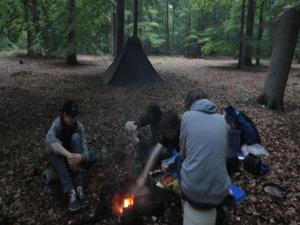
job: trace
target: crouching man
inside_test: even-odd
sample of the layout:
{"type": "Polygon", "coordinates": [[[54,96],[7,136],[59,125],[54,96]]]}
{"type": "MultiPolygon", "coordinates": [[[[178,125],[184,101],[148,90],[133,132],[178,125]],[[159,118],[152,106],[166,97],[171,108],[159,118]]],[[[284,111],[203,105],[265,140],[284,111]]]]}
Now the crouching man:
{"type": "Polygon", "coordinates": [[[89,154],[83,126],[78,120],[79,110],[78,104],[74,101],[70,100],[65,102],[60,114],[52,123],[51,127],[48,131],[46,137],[46,142],[48,149],[51,163],[58,175],[61,184],[63,188],[64,193],[68,194],[68,209],[73,212],[78,210],[87,206],[88,202],[85,197],[83,190],[83,173],[81,169],[81,164],[89,160],[89,154]]]}
{"type": "Polygon", "coordinates": [[[199,88],[188,93],[185,102],[186,111],[182,116],[180,132],[180,142],[181,154],[183,161],[181,171],[181,187],[183,214],[183,225],[214,225],[216,221],[216,207],[223,202],[227,196],[229,191],[230,179],[227,173],[226,166],[227,129],[225,118],[216,112],[217,107],[209,98],[207,94],[199,88]]]}

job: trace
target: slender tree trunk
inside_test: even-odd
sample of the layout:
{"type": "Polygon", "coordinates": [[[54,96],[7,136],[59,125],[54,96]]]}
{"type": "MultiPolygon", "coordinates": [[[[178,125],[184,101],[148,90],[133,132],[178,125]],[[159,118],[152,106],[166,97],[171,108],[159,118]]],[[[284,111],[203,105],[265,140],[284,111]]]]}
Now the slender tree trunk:
{"type": "Polygon", "coordinates": [[[27,29],[27,55],[32,57],[33,55],[34,57],[35,53],[33,49],[34,39],[34,28],[33,24],[32,7],[32,1],[28,0],[23,0],[23,2],[24,12],[27,29]]]}
{"type": "Polygon", "coordinates": [[[117,53],[116,54],[117,50],[117,47],[116,49],[117,43],[116,45],[117,41],[117,29],[116,12],[116,7],[114,4],[112,10],[111,18],[112,24],[111,22],[112,27],[110,28],[112,28],[111,35],[111,53],[113,57],[116,57],[117,53]]]}
{"type": "Polygon", "coordinates": [[[46,0],[41,3],[41,8],[43,20],[44,25],[42,26],[41,31],[41,36],[43,44],[44,50],[45,50],[44,54],[49,55],[49,54],[51,51],[51,42],[50,35],[48,31],[47,27],[51,26],[51,20],[49,16],[49,2],[46,0]]]}
{"type": "MultiPolygon", "coordinates": [[[[139,3],[138,16],[138,21],[141,22],[143,21],[143,2],[144,1],[140,0],[139,1],[138,5],[139,3]]],[[[139,36],[142,36],[142,28],[138,26],[138,32],[139,36]]]]}
{"type": "Polygon", "coordinates": [[[170,42],[169,27],[169,0],[166,0],[166,50],[168,55],[169,53],[170,46],[170,42]]]}
{"type": "Polygon", "coordinates": [[[248,10],[247,15],[246,34],[246,39],[247,39],[245,47],[242,58],[242,65],[245,66],[252,66],[252,43],[254,24],[255,15],[256,7],[256,0],[248,0],[248,10]]]}
{"type": "MultiPolygon", "coordinates": [[[[188,4],[188,11],[186,27],[186,35],[185,39],[186,38],[190,35],[192,27],[192,11],[191,6],[189,1],[188,4]]],[[[187,42],[186,44],[187,44],[186,48],[185,49],[185,56],[188,57],[190,56],[190,48],[189,44],[191,44],[187,42]]]]}
{"type": "Polygon", "coordinates": [[[116,51],[116,57],[118,57],[121,53],[123,51],[124,43],[124,15],[125,7],[124,0],[117,0],[117,19],[117,26],[116,24],[117,30],[117,34],[116,51]]]}
{"type": "Polygon", "coordinates": [[[41,30],[39,18],[39,6],[37,0],[31,0],[32,2],[32,16],[34,28],[34,31],[35,35],[36,35],[40,34],[41,30]]]}
{"type": "Polygon", "coordinates": [[[263,93],[258,97],[258,103],[266,106],[268,109],[283,110],[283,101],[284,93],[295,49],[298,35],[300,27],[300,14],[299,10],[300,4],[298,6],[290,7],[285,8],[283,13],[279,19],[279,24],[277,29],[275,42],[273,48],[271,61],[270,66],[268,70],[268,75],[264,85],[263,93]]]}
{"type": "Polygon", "coordinates": [[[138,0],[134,0],[134,27],[133,34],[133,38],[136,39],[138,38],[138,0]]]}
{"type": "Polygon", "coordinates": [[[69,0],[68,3],[69,12],[68,21],[68,45],[69,43],[68,49],[66,61],[66,64],[73,65],[77,65],[78,63],[76,55],[76,43],[75,36],[76,38],[75,26],[76,14],[75,10],[76,10],[75,0],[69,0]]]}
{"type": "Polygon", "coordinates": [[[172,50],[174,46],[174,41],[175,27],[175,9],[173,5],[172,6],[172,41],[170,42],[172,42],[171,46],[172,44],[172,50]]]}
{"type": "MultiPolygon", "coordinates": [[[[274,25],[274,18],[272,8],[273,4],[273,0],[270,0],[269,2],[269,6],[271,13],[269,21],[269,37],[272,44],[274,41],[274,36],[273,32],[274,33],[273,29],[274,25]]],[[[270,47],[269,54],[271,54],[272,49],[270,47]]]]}
{"type": "Polygon", "coordinates": [[[239,52],[238,67],[242,66],[242,59],[243,51],[244,45],[243,47],[244,39],[243,41],[244,37],[244,27],[245,11],[245,0],[242,0],[242,7],[241,14],[240,33],[240,41],[239,52]]]}
{"type": "Polygon", "coordinates": [[[256,65],[257,67],[260,63],[260,48],[261,42],[260,44],[263,35],[264,29],[264,27],[263,12],[264,8],[265,0],[263,0],[261,1],[260,10],[259,20],[258,37],[257,51],[256,58],[256,65]]]}

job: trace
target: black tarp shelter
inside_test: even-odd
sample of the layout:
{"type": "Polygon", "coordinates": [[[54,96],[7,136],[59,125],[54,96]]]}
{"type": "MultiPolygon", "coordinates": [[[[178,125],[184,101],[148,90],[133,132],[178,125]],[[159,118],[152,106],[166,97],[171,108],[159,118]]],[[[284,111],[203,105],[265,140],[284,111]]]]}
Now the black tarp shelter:
{"type": "Polygon", "coordinates": [[[143,50],[142,44],[138,38],[131,37],[128,40],[122,52],[114,61],[104,73],[103,78],[102,78],[105,84],[114,86],[133,85],[144,84],[148,84],[163,83],[164,81],[156,71],[147,57],[143,50]]]}

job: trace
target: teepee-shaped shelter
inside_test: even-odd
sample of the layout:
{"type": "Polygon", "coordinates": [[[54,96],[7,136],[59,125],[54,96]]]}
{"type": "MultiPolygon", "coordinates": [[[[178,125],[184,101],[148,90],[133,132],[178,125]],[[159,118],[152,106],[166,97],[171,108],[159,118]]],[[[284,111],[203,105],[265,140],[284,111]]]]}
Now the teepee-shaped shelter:
{"type": "Polygon", "coordinates": [[[155,70],[143,50],[142,44],[141,43],[137,36],[137,17],[138,19],[137,11],[138,7],[137,4],[138,0],[135,0],[134,9],[134,30],[133,37],[129,38],[122,52],[114,61],[104,73],[103,78],[104,83],[108,85],[119,86],[126,85],[147,84],[160,83],[164,82],[164,81],[155,70]]]}

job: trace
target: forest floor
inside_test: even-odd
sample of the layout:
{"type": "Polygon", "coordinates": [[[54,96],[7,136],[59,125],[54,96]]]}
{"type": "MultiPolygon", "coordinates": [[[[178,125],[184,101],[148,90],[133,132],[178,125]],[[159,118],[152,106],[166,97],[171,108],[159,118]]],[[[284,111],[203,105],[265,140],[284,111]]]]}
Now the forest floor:
{"type": "MultiPolygon", "coordinates": [[[[41,225],[52,224],[116,224],[117,220],[106,206],[108,197],[117,189],[117,185],[127,174],[127,163],[130,158],[126,149],[126,141],[124,137],[124,125],[126,121],[135,119],[142,113],[149,102],[158,102],[164,110],[173,109],[181,113],[183,112],[183,101],[187,92],[197,86],[203,87],[219,107],[219,113],[226,105],[232,105],[246,113],[255,123],[261,135],[262,143],[271,154],[263,160],[270,165],[271,170],[265,176],[255,176],[243,170],[233,176],[233,181],[247,191],[247,198],[235,209],[230,211],[227,220],[222,224],[300,224],[300,65],[293,65],[289,78],[284,99],[286,111],[280,112],[269,111],[255,102],[256,97],[260,94],[267,74],[268,62],[264,61],[262,66],[253,68],[237,69],[235,65],[236,61],[229,59],[187,59],[180,57],[150,57],[155,68],[167,82],[163,85],[115,87],[105,86],[101,79],[102,74],[112,61],[111,57],[101,57],[79,56],[81,65],[73,67],[66,66],[61,59],[43,59],[21,58],[14,56],[0,56],[0,202],[0,224],[6,225],[13,224],[41,225]],[[44,141],[45,135],[63,102],[69,98],[78,100],[82,112],[80,119],[84,125],[89,139],[95,138],[97,142],[96,151],[99,159],[87,178],[87,191],[90,206],[76,214],[68,214],[66,200],[59,185],[46,186],[41,180],[41,172],[48,166],[48,157],[44,141]],[[286,199],[277,199],[263,192],[263,184],[273,182],[280,184],[287,192],[286,199]],[[108,155],[106,160],[101,159],[100,149],[103,144],[108,145],[108,155]],[[23,60],[24,64],[20,64],[18,60],[23,60]]],[[[180,224],[180,211],[172,205],[167,206],[161,218],[144,218],[146,225],[180,224]]]]}

